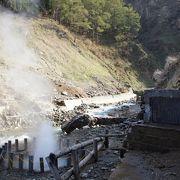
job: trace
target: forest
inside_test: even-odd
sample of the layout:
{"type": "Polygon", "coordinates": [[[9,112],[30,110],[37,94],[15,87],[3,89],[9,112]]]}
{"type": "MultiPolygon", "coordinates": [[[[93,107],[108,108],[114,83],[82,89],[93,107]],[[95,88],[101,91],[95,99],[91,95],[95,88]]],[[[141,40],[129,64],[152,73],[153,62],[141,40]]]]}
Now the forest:
{"type": "Polygon", "coordinates": [[[141,26],[140,23],[140,17],[138,13],[134,11],[132,7],[124,3],[123,0],[68,0],[42,0],[38,1],[38,3],[33,0],[0,0],[0,4],[7,7],[16,12],[25,12],[29,14],[36,14],[36,15],[40,13],[47,16],[52,17],[60,23],[66,26],[71,30],[77,33],[88,36],[97,42],[104,41],[120,45],[124,45],[133,40],[137,36],[141,26]]]}

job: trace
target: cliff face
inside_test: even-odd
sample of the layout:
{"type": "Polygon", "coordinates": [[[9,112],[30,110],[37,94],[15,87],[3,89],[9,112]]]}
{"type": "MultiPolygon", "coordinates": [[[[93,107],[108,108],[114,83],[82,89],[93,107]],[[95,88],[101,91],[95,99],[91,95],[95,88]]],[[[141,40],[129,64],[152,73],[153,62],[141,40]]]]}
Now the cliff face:
{"type": "Polygon", "coordinates": [[[167,57],[166,62],[166,63],[163,70],[156,70],[156,72],[154,74],[154,79],[156,82],[156,87],[162,89],[162,88],[169,89],[180,89],[180,55],[175,56],[167,57]]]}
{"type": "Polygon", "coordinates": [[[131,4],[134,8],[136,10],[140,13],[141,17],[142,29],[140,34],[139,39],[144,45],[147,49],[151,51],[157,58],[163,60],[168,55],[176,53],[180,51],[180,0],[125,0],[125,2],[131,4]]]}

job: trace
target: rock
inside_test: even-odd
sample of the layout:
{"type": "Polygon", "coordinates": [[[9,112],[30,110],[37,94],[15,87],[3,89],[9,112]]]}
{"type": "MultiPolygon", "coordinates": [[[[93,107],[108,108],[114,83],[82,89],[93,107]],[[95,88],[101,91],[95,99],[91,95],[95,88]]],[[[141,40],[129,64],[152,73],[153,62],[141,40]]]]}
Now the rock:
{"type": "Polygon", "coordinates": [[[65,91],[64,91],[60,93],[62,94],[61,95],[69,96],[67,95],[69,94],[65,91]]]}
{"type": "Polygon", "coordinates": [[[111,169],[111,172],[114,172],[115,170],[116,169],[111,169]]]}
{"type": "Polygon", "coordinates": [[[81,178],[88,178],[88,173],[82,173],[81,176],[81,178]]]}
{"type": "Polygon", "coordinates": [[[101,167],[101,170],[108,170],[108,168],[106,167],[101,167]]]}
{"type": "Polygon", "coordinates": [[[164,175],[166,176],[177,176],[177,174],[173,172],[169,172],[164,175]]]}
{"type": "Polygon", "coordinates": [[[113,154],[118,155],[119,155],[119,152],[118,151],[114,151],[113,154]]]}
{"type": "Polygon", "coordinates": [[[91,127],[87,126],[84,126],[83,129],[89,129],[91,127]]]}
{"type": "Polygon", "coordinates": [[[122,111],[126,111],[129,110],[130,107],[126,105],[122,106],[121,109],[122,111]]]}

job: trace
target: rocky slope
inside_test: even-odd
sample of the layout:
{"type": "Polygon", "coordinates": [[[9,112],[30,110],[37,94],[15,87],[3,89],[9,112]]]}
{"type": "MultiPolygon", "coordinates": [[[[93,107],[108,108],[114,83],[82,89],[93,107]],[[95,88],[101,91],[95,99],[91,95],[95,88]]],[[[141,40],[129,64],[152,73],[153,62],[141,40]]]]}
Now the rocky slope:
{"type": "MultiPolygon", "coordinates": [[[[84,37],[75,35],[69,31],[63,25],[58,25],[55,21],[45,18],[27,19],[19,18],[16,23],[16,31],[25,31],[21,29],[24,25],[30,29],[25,29],[26,38],[25,42],[32,51],[34,51],[39,60],[39,64],[35,67],[37,72],[44,75],[54,83],[58,91],[71,91],[70,89],[72,88],[72,94],[78,94],[79,91],[84,96],[83,91],[75,87],[81,88],[84,90],[89,89],[93,91],[100,91],[106,93],[107,92],[114,94],[121,92],[121,88],[123,88],[124,84],[128,84],[134,88],[141,88],[145,86],[145,85],[141,80],[139,76],[139,72],[131,66],[130,62],[122,60],[118,55],[115,49],[96,45],[88,39],[84,37]]],[[[3,68],[8,67],[8,63],[3,63],[6,58],[1,52],[0,58],[1,62],[0,66],[3,68]]],[[[20,34],[16,34],[17,36],[20,34]]]]}
{"type": "Polygon", "coordinates": [[[178,0],[125,0],[125,2],[132,4],[135,9],[139,12],[142,17],[141,20],[142,24],[142,28],[139,39],[146,47],[149,50],[159,59],[161,60],[160,64],[163,64],[165,59],[167,55],[171,55],[172,53],[176,53],[180,51],[180,45],[179,47],[180,41],[180,1],[178,0]]]}
{"type": "Polygon", "coordinates": [[[29,23],[32,23],[32,28],[28,39],[31,47],[34,48],[40,57],[43,65],[42,71],[44,71],[50,79],[54,81],[57,86],[63,82],[72,85],[79,87],[86,91],[88,89],[93,92],[98,90],[101,92],[115,94],[121,91],[124,86],[124,84],[128,84],[134,88],[141,88],[145,86],[145,85],[141,80],[139,76],[139,72],[133,68],[130,62],[121,59],[115,49],[98,45],[93,42],[85,37],[74,34],[62,25],[58,25],[55,21],[47,19],[37,19],[32,21],[30,19],[29,23]]]}
{"type": "Polygon", "coordinates": [[[166,59],[166,63],[163,70],[157,70],[154,74],[154,79],[156,80],[156,84],[158,88],[163,89],[161,88],[170,89],[180,89],[180,57],[178,54],[177,56],[173,56],[169,57],[166,59]]]}

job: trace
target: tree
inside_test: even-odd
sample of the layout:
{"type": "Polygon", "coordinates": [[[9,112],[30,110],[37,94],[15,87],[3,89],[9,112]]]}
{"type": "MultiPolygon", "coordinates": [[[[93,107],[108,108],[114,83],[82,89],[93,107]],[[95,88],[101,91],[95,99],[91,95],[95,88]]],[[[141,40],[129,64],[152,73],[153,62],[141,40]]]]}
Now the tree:
{"type": "Polygon", "coordinates": [[[116,42],[120,43],[127,42],[133,40],[137,35],[140,29],[140,17],[138,13],[134,11],[132,7],[128,6],[127,6],[120,0],[107,0],[107,2],[106,6],[109,10],[111,14],[111,28],[109,32],[112,36],[116,42]]]}
{"type": "Polygon", "coordinates": [[[89,14],[88,18],[91,24],[91,26],[92,36],[94,40],[96,35],[96,40],[98,41],[99,34],[104,32],[105,31],[110,28],[109,19],[110,21],[110,16],[111,16],[109,12],[105,11],[104,12],[105,4],[105,0],[83,0],[84,5],[87,10],[88,10],[89,14]]]}
{"type": "MultiPolygon", "coordinates": [[[[118,45],[127,44],[134,39],[137,35],[140,29],[140,17],[138,13],[134,11],[132,7],[127,5],[121,0],[40,0],[40,9],[44,12],[48,12],[48,14],[53,15],[54,18],[65,25],[69,27],[74,31],[78,33],[85,33],[91,36],[96,41],[107,39],[111,39],[111,42],[116,42],[118,45]]],[[[37,12],[38,8],[34,2],[30,0],[10,0],[4,1],[4,6],[7,6],[16,11],[25,11],[31,13],[37,12]]]]}
{"type": "Polygon", "coordinates": [[[53,1],[53,4],[52,2],[54,8],[58,8],[60,12],[59,14],[60,16],[61,22],[62,22],[67,25],[68,25],[76,31],[88,31],[89,28],[90,30],[90,24],[88,21],[88,12],[85,8],[81,0],[73,0],[69,1],[65,0],[60,0],[57,2],[58,1],[53,1]]]}

